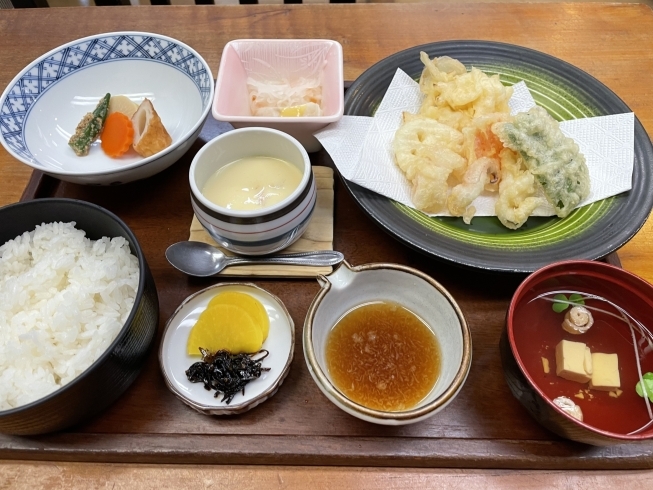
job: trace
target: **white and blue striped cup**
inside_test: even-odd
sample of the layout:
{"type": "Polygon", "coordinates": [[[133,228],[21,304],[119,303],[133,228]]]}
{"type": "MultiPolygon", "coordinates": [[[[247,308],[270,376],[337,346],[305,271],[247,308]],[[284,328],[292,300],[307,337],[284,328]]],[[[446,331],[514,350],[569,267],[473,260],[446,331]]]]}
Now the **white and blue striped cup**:
{"type": "Polygon", "coordinates": [[[275,129],[251,127],[226,132],[207,143],[194,157],[189,172],[192,207],[199,221],[215,241],[221,246],[236,253],[248,255],[259,255],[272,253],[287,247],[299,238],[306,229],[315,207],[317,192],[308,154],[301,144],[291,136],[275,129]],[[295,165],[302,173],[300,184],[287,198],[272,206],[257,210],[246,211],[229,209],[217,205],[205,197],[201,191],[208,179],[220,168],[239,159],[258,156],[277,158],[295,165]]]}

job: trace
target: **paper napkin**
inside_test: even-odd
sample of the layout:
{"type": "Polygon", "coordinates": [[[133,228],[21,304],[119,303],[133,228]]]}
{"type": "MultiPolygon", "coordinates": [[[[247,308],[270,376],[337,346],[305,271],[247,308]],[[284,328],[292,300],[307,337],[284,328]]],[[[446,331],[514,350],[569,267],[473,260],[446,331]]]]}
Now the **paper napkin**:
{"type": "MultiPolygon", "coordinates": [[[[413,208],[410,196],[410,185],[395,163],[392,148],[392,142],[396,131],[401,125],[403,111],[416,113],[420,107],[423,97],[416,82],[404,72],[398,69],[374,117],[347,116],[314,134],[330,155],[338,169],[345,178],[357,184],[413,208]]],[[[630,190],[632,186],[632,176],[634,160],[634,113],[612,115],[578,119],[561,122],[560,127],[564,134],[576,141],[585,157],[590,175],[591,189],[588,198],[579,205],[582,206],[630,190]]],[[[513,114],[529,110],[535,103],[525,83],[520,81],[515,86],[509,105],[513,114]]],[[[472,204],[476,209],[475,216],[493,216],[497,193],[484,192],[472,204]]],[[[533,216],[549,216],[555,214],[553,207],[546,205],[535,209],[533,216]]],[[[451,216],[446,209],[437,216],[451,216]]]]}

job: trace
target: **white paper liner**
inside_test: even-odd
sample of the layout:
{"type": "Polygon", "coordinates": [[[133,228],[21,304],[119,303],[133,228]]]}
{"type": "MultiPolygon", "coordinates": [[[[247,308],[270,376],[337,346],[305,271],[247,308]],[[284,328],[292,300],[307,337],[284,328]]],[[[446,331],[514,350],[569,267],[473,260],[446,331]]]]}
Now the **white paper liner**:
{"type": "MultiPolygon", "coordinates": [[[[338,169],[346,179],[373,191],[413,208],[409,183],[395,163],[392,148],[394,136],[402,121],[402,111],[417,113],[424,96],[419,90],[419,85],[402,70],[398,69],[383,99],[373,117],[345,116],[339,121],[316,133],[316,137],[331,156],[338,169]]],[[[564,121],[559,124],[563,133],[576,141],[585,157],[590,175],[590,194],[578,207],[613,196],[631,189],[634,160],[634,113],[621,114],[564,121]]],[[[513,86],[514,92],[509,104],[513,114],[529,110],[535,103],[525,83],[519,82],[513,86]]],[[[476,209],[475,216],[496,216],[494,208],[498,193],[483,192],[472,204],[476,209]]],[[[536,216],[555,216],[554,208],[547,204],[536,209],[532,214],[536,216]]],[[[432,216],[451,216],[446,209],[432,216]]]]}

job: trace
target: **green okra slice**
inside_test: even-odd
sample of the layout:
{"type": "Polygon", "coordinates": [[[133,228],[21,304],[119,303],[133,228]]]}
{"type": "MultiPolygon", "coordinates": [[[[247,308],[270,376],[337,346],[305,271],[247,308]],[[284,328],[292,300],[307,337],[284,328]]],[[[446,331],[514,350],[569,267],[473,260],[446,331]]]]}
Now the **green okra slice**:
{"type": "Polygon", "coordinates": [[[97,139],[102,130],[108,113],[109,103],[111,96],[108,92],[100,101],[92,113],[87,113],[78,125],[74,133],[71,137],[68,143],[78,156],[84,156],[88,154],[92,143],[97,139]]]}

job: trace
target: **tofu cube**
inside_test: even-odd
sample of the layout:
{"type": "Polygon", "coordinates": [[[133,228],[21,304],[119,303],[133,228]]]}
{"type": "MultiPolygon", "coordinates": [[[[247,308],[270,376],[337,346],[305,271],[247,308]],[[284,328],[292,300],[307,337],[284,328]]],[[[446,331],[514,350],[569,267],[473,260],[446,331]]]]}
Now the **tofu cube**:
{"type": "Polygon", "coordinates": [[[593,371],[590,382],[590,389],[594,389],[604,391],[612,391],[620,388],[620,380],[618,364],[618,354],[592,353],[592,359],[593,371]]]}
{"type": "Polygon", "coordinates": [[[589,348],[584,343],[562,340],[556,347],[556,374],[563,378],[581,383],[585,383],[591,380],[593,371],[592,356],[589,348]]]}

